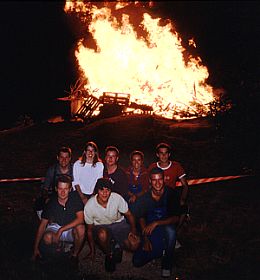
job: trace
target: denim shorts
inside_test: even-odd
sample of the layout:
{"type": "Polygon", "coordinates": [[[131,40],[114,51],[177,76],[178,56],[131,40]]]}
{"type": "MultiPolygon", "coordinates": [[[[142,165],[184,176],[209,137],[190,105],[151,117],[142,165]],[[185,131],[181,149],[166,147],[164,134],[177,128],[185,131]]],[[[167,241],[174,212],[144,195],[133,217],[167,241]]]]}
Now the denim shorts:
{"type": "Polygon", "coordinates": [[[118,222],[110,224],[96,225],[93,227],[93,231],[94,239],[97,240],[97,234],[99,229],[101,228],[105,228],[111,235],[111,239],[113,239],[123,247],[124,245],[124,241],[128,239],[128,237],[130,230],[130,226],[126,221],[125,219],[120,222],[118,222]]]}

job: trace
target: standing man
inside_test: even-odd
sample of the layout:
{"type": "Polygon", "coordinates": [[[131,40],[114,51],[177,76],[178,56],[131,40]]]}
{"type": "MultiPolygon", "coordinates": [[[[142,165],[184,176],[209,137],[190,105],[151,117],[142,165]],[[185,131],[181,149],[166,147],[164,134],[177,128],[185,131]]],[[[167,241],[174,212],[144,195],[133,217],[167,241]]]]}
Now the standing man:
{"type": "Polygon", "coordinates": [[[56,190],[57,193],[53,195],[47,203],[43,211],[41,220],[36,234],[33,253],[33,261],[38,257],[51,257],[58,253],[63,242],[73,242],[74,244],[73,250],[71,253],[71,258],[74,263],[77,263],[77,259],[83,243],[85,235],[84,214],[84,205],[76,191],[71,191],[72,187],[72,181],[69,175],[61,175],[58,179],[56,190]]]}
{"type": "Polygon", "coordinates": [[[128,181],[127,176],[124,170],[118,165],[119,155],[119,150],[114,146],[107,146],[105,150],[105,165],[103,175],[103,177],[108,178],[109,178],[113,185],[113,191],[116,192],[125,198],[127,197],[128,193],[128,181]]]}
{"type": "Polygon", "coordinates": [[[40,197],[36,199],[35,203],[34,208],[40,220],[41,218],[41,214],[43,210],[44,206],[53,193],[55,193],[55,188],[57,185],[57,181],[59,176],[64,174],[70,176],[72,180],[73,178],[73,166],[71,162],[71,158],[72,154],[71,149],[68,147],[62,147],[58,149],[57,158],[57,162],[49,167],[46,173],[45,179],[43,183],[40,197]]]}
{"type": "Polygon", "coordinates": [[[133,265],[137,267],[141,267],[156,258],[162,258],[162,277],[170,277],[173,266],[174,258],[174,251],[176,239],[176,226],[179,221],[179,201],[175,191],[164,184],[164,174],[162,169],[156,167],[150,170],[150,182],[151,188],[142,196],[137,200],[136,207],[136,211],[138,215],[142,233],[142,239],[141,246],[134,252],[133,259],[133,265]]]}
{"type": "MultiPolygon", "coordinates": [[[[180,181],[182,185],[182,189],[180,195],[180,202],[181,210],[180,208],[181,213],[180,220],[178,228],[180,228],[185,218],[188,213],[187,199],[188,193],[188,183],[186,179],[186,174],[182,166],[179,162],[170,160],[171,153],[172,149],[170,145],[166,143],[159,143],[156,148],[156,154],[158,161],[153,163],[149,166],[149,170],[155,167],[161,168],[164,172],[164,181],[166,185],[173,189],[177,188],[176,187],[176,181],[180,181]]],[[[181,246],[177,240],[178,247],[181,246]]]]}
{"type": "Polygon", "coordinates": [[[138,247],[140,240],[136,233],[135,220],[128,208],[127,203],[122,196],[117,193],[113,192],[113,183],[107,178],[101,178],[97,180],[95,188],[95,195],[88,200],[84,208],[84,215],[87,226],[87,235],[90,248],[90,255],[93,260],[95,256],[95,242],[98,244],[105,255],[105,269],[109,272],[113,272],[117,263],[121,262],[122,258],[122,251],[123,249],[134,251],[138,247]],[[126,221],[125,217],[127,218],[128,222],[126,221]]]}

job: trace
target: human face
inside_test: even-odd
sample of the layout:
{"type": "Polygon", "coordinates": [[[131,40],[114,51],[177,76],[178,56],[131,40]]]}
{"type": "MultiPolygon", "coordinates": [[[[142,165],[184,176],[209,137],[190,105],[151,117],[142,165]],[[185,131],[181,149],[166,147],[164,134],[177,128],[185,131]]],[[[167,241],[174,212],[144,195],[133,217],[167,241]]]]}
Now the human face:
{"type": "Polygon", "coordinates": [[[116,151],[108,151],[106,154],[105,159],[106,165],[109,166],[113,166],[117,164],[118,158],[116,151]]]}
{"type": "Polygon", "coordinates": [[[95,153],[96,153],[95,148],[91,146],[87,146],[87,149],[85,150],[86,156],[86,160],[88,163],[92,163],[94,159],[95,153]]]}
{"type": "Polygon", "coordinates": [[[111,190],[107,188],[102,188],[104,189],[99,189],[98,192],[98,201],[102,204],[107,203],[111,193],[111,190]]]}
{"type": "Polygon", "coordinates": [[[157,158],[158,156],[160,162],[163,163],[168,163],[169,161],[170,154],[167,148],[159,148],[157,155],[157,158]]]}
{"type": "Polygon", "coordinates": [[[134,154],[131,160],[131,162],[133,169],[137,170],[141,170],[140,169],[143,163],[142,158],[139,154],[136,154],[135,156],[134,154]]]}
{"type": "Polygon", "coordinates": [[[159,195],[163,192],[164,186],[164,179],[163,174],[159,173],[155,174],[153,174],[150,176],[150,180],[152,191],[155,195],[159,195]]]}
{"type": "Polygon", "coordinates": [[[58,162],[61,167],[64,168],[68,167],[69,163],[70,165],[71,158],[69,153],[65,152],[60,152],[58,156],[57,157],[58,162]]]}
{"type": "Polygon", "coordinates": [[[58,198],[59,200],[63,201],[68,199],[69,193],[71,189],[71,187],[69,183],[62,182],[58,182],[57,190],[58,198]]]}

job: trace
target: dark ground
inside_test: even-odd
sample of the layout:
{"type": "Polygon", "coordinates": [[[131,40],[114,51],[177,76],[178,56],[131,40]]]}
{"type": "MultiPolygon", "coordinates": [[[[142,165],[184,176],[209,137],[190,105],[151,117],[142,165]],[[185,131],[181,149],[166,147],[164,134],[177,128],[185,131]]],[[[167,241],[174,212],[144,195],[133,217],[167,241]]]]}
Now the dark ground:
{"type": "MultiPolygon", "coordinates": [[[[121,153],[120,164],[127,167],[129,153],[134,149],[144,150],[146,166],[155,159],[154,148],[159,141],[167,141],[174,146],[173,157],[183,163],[188,175],[188,179],[234,175],[249,174],[250,176],[233,180],[190,186],[191,222],[184,226],[178,238],[182,245],[176,252],[176,274],[179,279],[199,280],[220,279],[253,280],[259,279],[260,271],[260,235],[258,169],[258,159],[257,150],[246,141],[225,135],[215,128],[214,124],[207,120],[199,120],[180,122],[165,120],[158,118],[133,116],[135,117],[120,117],[102,120],[86,126],[80,123],[59,123],[55,124],[43,123],[29,127],[0,132],[1,157],[0,178],[43,177],[48,166],[54,162],[57,148],[61,145],[71,145],[73,152],[73,161],[79,157],[86,141],[93,140],[98,144],[102,158],[105,145],[117,145],[121,153]]],[[[38,221],[32,210],[33,201],[39,190],[39,182],[0,183],[0,279],[82,279],[81,275],[86,272],[86,279],[158,279],[160,272],[160,265],[157,261],[139,269],[132,269],[129,255],[124,256],[123,263],[118,265],[116,273],[110,274],[104,273],[102,256],[93,264],[86,259],[87,245],[80,255],[80,275],[74,276],[67,265],[60,267],[56,265],[50,277],[30,261],[34,236],[38,221]]]]}

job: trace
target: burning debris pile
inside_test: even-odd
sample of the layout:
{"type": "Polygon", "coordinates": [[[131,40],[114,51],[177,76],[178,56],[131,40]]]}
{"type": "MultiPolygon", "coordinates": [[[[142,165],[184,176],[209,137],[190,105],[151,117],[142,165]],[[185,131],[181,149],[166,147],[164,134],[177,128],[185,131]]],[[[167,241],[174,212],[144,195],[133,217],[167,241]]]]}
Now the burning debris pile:
{"type": "MultiPolygon", "coordinates": [[[[101,118],[116,116],[117,115],[138,113],[141,114],[152,114],[153,110],[152,106],[130,102],[130,94],[123,93],[105,92],[98,98],[92,93],[88,90],[84,88],[84,83],[77,79],[76,85],[70,87],[69,98],[65,100],[70,100],[71,104],[71,112],[72,118],[81,120],[87,122],[94,118],[98,116],[101,118]]],[[[64,101],[64,97],[59,99],[64,101]]]]}
{"type": "MultiPolygon", "coordinates": [[[[123,113],[130,111],[134,113],[149,112],[168,118],[188,118],[202,116],[206,116],[210,109],[210,103],[214,101],[213,88],[206,83],[209,74],[200,57],[194,57],[182,46],[182,41],[173,24],[169,19],[164,24],[161,18],[151,17],[153,2],[123,1],[108,2],[74,1],[66,1],[64,11],[74,17],[88,30],[78,42],[75,52],[76,60],[78,64],[79,79],[86,82],[81,85],[80,91],[71,91],[71,101],[73,98],[74,114],[89,116],[96,115],[101,102],[105,106],[104,101],[109,93],[114,94],[113,101],[117,103],[119,95],[126,93],[123,113]]],[[[191,48],[196,46],[194,40],[190,38],[189,43],[191,48]]]]}

